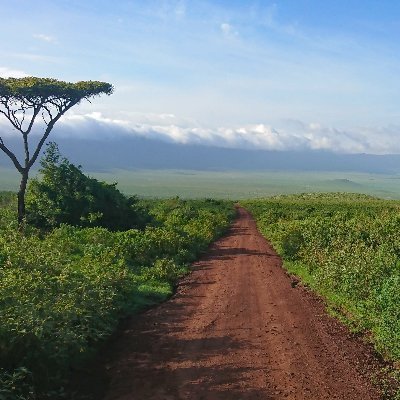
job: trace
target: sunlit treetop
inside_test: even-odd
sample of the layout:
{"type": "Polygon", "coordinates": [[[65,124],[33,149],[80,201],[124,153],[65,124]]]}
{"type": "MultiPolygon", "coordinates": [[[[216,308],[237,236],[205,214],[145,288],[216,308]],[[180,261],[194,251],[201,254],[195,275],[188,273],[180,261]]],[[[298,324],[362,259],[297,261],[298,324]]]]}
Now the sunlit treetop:
{"type": "Polygon", "coordinates": [[[45,103],[54,99],[61,99],[76,103],[82,100],[102,94],[110,95],[113,91],[113,87],[110,83],[95,81],[81,81],[73,83],[62,81],[50,78],[26,77],[22,78],[0,78],[0,98],[2,103],[7,100],[13,101],[20,101],[28,103],[33,106],[45,103]]]}
{"type": "Polygon", "coordinates": [[[7,118],[14,128],[23,133],[29,134],[36,118],[39,114],[47,125],[55,123],[64,113],[84,99],[88,100],[93,97],[103,94],[110,95],[113,91],[113,87],[110,83],[95,81],[81,81],[73,83],[58,80],[50,78],[26,77],[22,78],[0,78],[0,113],[7,118]]]}
{"type": "Polygon", "coordinates": [[[111,95],[114,87],[109,83],[96,81],[83,81],[72,83],[49,78],[25,77],[23,78],[0,78],[0,116],[3,115],[11,124],[13,128],[21,134],[23,139],[24,157],[23,161],[18,160],[16,154],[11,150],[0,135],[0,148],[11,160],[22,176],[18,198],[18,220],[21,227],[25,214],[25,194],[29,170],[37,159],[44,144],[57,121],[70,109],[84,99],[88,100],[102,94],[111,95]],[[38,117],[42,122],[43,134],[32,153],[28,137],[38,117]]]}

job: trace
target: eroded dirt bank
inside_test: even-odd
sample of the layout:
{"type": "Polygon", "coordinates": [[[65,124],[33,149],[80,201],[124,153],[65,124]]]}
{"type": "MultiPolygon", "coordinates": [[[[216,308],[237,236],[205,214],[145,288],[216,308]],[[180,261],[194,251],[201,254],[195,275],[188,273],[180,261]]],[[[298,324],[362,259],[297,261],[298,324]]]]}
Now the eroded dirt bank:
{"type": "Polygon", "coordinates": [[[281,268],[281,261],[268,243],[258,232],[254,221],[244,209],[239,209],[237,219],[228,235],[214,244],[206,257],[194,265],[194,272],[181,282],[176,295],[169,301],[133,319],[110,350],[105,369],[110,380],[104,400],[123,400],[224,399],[326,399],[361,400],[380,399],[366,377],[365,368],[374,361],[367,347],[349,334],[345,328],[327,316],[322,303],[300,286],[292,287],[291,280],[281,268]]]}

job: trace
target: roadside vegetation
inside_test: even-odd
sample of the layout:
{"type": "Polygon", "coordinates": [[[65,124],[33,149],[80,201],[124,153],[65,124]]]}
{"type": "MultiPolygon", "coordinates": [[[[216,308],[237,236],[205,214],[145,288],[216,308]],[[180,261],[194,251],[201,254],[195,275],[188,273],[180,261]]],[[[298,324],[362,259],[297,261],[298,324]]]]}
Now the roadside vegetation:
{"type": "MultiPolygon", "coordinates": [[[[117,190],[116,184],[108,184],[86,176],[81,169],[62,157],[56,145],[52,142],[45,152],[38,177],[30,181],[26,198],[26,219],[22,229],[16,213],[17,195],[10,192],[0,192],[0,400],[62,399],[72,395],[65,390],[71,372],[83,365],[114,330],[122,317],[134,314],[169,297],[178,279],[189,271],[189,265],[218,237],[226,230],[235,214],[232,202],[215,200],[184,200],[177,198],[162,200],[146,200],[125,196],[117,190]]],[[[240,202],[252,212],[262,233],[271,241],[284,260],[284,267],[326,298],[330,311],[346,322],[356,332],[366,332],[378,351],[387,359],[400,363],[400,214],[400,201],[379,200],[366,195],[337,193],[292,195],[240,202]]],[[[400,398],[391,392],[393,385],[388,382],[387,398],[400,398]]],[[[399,379],[398,371],[392,370],[393,379],[399,379]]]]}
{"type": "Polygon", "coordinates": [[[268,199],[252,200],[242,202],[253,214],[263,235],[269,239],[284,260],[284,265],[288,271],[300,277],[304,283],[323,295],[327,300],[331,312],[349,324],[353,331],[366,333],[377,349],[384,357],[398,363],[400,358],[400,202],[377,199],[366,195],[336,193],[338,194],[309,194],[273,197],[268,199]]]}
{"type": "Polygon", "coordinates": [[[163,300],[172,294],[177,279],[189,271],[189,266],[210,243],[225,231],[234,215],[232,202],[208,200],[187,201],[176,198],[165,200],[142,200],[124,197],[115,187],[86,177],[80,169],[61,157],[56,146],[50,145],[42,162],[42,168],[38,179],[32,181],[28,189],[27,204],[27,222],[23,231],[19,229],[15,206],[17,201],[16,194],[0,193],[0,400],[21,400],[54,399],[66,397],[64,389],[71,371],[86,361],[95,351],[97,346],[112,333],[121,317],[135,313],[163,300]]]}

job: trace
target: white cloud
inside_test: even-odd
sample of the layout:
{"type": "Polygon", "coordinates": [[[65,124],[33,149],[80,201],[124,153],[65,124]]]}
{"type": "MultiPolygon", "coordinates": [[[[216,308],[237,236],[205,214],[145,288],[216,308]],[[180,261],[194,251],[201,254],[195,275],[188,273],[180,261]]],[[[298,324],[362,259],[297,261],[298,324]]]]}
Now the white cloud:
{"type": "Polygon", "coordinates": [[[290,121],[283,123],[278,128],[265,124],[252,124],[235,127],[222,127],[215,129],[204,127],[181,120],[172,114],[150,114],[140,117],[140,122],[136,119],[115,119],[106,117],[100,113],[94,112],[89,114],[70,114],[62,118],[58,128],[61,135],[78,135],[84,137],[112,138],[119,135],[131,135],[184,144],[195,144],[231,148],[275,150],[323,150],[341,153],[358,153],[385,154],[400,153],[400,126],[372,127],[361,127],[349,129],[341,129],[324,126],[316,122],[306,123],[299,121],[290,121]]]}
{"type": "MultiPolygon", "coordinates": [[[[111,140],[119,137],[130,136],[136,136],[165,141],[170,143],[191,144],[230,148],[268,150],[285,151],[320,150],[351,154],[359,153],[376,154],[400,154],[400,126],[395,125],[379,127],[361,127],[349,129],[341,129],[325,126],[316,122],[306,123],[295,120],[282,122],[278,128],[267,124],[251,124],[234,127],[222,127],[214,129],[191,124],[189,120],[181,120],[172,114],[150,114],[146,115],[134,114],[125,119],[110,118],[99,112],[80,114],[71,112],[63,117],[56,126],[52,134],[55,140],[59,137],[67,138],[72,137],[86,139],[111,140]]],[[[3,138],[15,134],[5,119],[0,117],[0,129],[3,138]]],[[[35,134],[43,133],[43,126],[36,126],[35,134]]]]}
{"type": "Polygon", "coordinates": [[[295,36],[299,38],[303,38],[303,33],[298,30],[297,24],[293,23],[283,23],[279,21],[278,16],[278,7],[276,3],[272,3],[274,4],[268,6],[264,9],[259,9],[258,11],[259,17],[257,17],[262,25],[269,29],[281,34],[291,36],[295,36]]]}
{"type": "Polygon", "coordinates": [[[224,36],[229,38],[238,36],[238,33],[232,25],[228,23],[222,23],[220,26],[220,28],[224,36]]]}
{"type": "Polygon", "coordinates": [[[181,19],[185,17],[186,11],[186,5],[185,1],[181,0],[179,1],[178,1],[175,7],[175,15],[177,19],[181,19]]]}
{"type": "Polygon", "coordinates": [[[34,34],[33,36],[34,38],[39,40],[42,41],[49,43],[57,43],[57,39],[54,37],[49,35],[43,34],[34,34]]]}
{"type": "Polygon", "coordinates": [[[6,67],[0,67],[0,77],[3,78],[10,78],[8,77],[16,78],[20,78],[28,76],[29,75],[24,72],[19,70],[13,69],[6,67]]]}
{"type": "Polygon", "coordinates": [[[148,1],[149,5],[144,8],[147,14],[160,19],[165,22],[169,22],[180,21],[184,19],[186,15],[186,10],[187,8],[185,0],[164,0],[152,3],[148,1]]]}

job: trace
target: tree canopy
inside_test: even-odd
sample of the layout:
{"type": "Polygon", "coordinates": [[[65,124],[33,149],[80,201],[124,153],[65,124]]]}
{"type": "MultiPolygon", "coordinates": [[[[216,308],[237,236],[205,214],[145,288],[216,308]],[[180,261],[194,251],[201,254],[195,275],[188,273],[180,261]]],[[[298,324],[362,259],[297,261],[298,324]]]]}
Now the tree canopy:
{"type": "MultiPolygon", "coordinates": [[[[65,82],[50,78],[24,77],[26,78],[0,78],[0,113],[4,115],[14,128],[17,129],[26,139],[32,129],[35,121],[40,114],[46,126],[43,137],[31,158],[27,148],[27,143],[25,143],[25,167],[30,168],[36,160],[45,141],[54,125],[64,113],[84,99],[88,100],[93,97],[103,94],[111,95],[113,91],[113,87],[110,83],[95,81],[82,81],[75,83],[65,82]]],[[[2,138],[0,136],[0,148],[10,157],[17,169],[21,172],[23,166],[6,146],[2,138]]]]}
{"type": "Polygon", "coordinates": [[[23,219],[25,212],[24,199],[29,170],[37,159],[44,144],[55,124],[68,110],[82,101],[104,94],[109,95],[113,93],[113,87],[110,83],[95,81],[83,81],[72,83],[49,78],[25,77],[23,78],[0,78],[0,112],[10,123],[12,127],[22,135],[25,156],[23,161],[18,160],[17,156],[7,146],[2,136],[0,136],[0,149],[10,158],[22,177],[18,199],[18,210],[19,222],[23,219]],[[32,153],[29,144],[28,137],[35,123],[38,118],[42,120],[44,127],[43,134],[32,153]]]}
{"type": "Polygon", "coordinates": [[[60,99],[78,102],[100,94],[111,94],[113,90],[113,86],[109,83],[96,81],[81,81],[73,83],[62,81],[50,78],[26,77],[22,78],[0,78],[0,96],[2,104],[4,99],[9,100],[21,101],[29,106],[42,105],[46,102],[50,102],[56,99],[60,99]]]}

